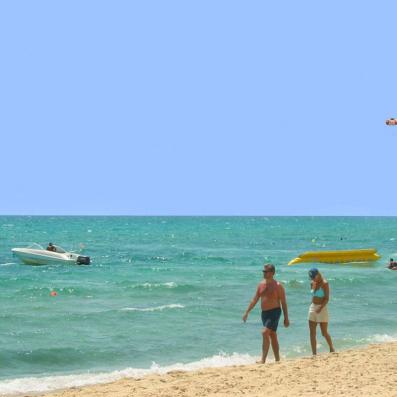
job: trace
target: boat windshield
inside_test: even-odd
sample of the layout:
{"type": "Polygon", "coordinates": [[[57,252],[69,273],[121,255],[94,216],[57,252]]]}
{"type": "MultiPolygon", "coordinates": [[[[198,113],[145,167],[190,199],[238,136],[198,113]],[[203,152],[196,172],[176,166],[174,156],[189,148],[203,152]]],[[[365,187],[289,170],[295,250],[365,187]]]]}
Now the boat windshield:
{"type": "Polygon", "coordinates": [[[29,244],[28,248],[35,249],[39,249],[44,250],[44,249],[40,244],[34,243],[30,245],[29,244]]]}
{"type": "Polygon", "coordinates": [[[61,247],[56,245],[52,245],[55,247],[55,252],[59,253],[63,253],[67,252],[61,247]]]}
{"type": "MultiPolygon", "coordinates": [[[[45,248],[39,244],[35,243],[34,243],[30,245],[26,248],[34,249],[45,250],[45,248]]],[[[66,251],[61,247],[56,245],[52,245],[55,247],[55,252],[60,253],[66,253],[66,251]]]]}

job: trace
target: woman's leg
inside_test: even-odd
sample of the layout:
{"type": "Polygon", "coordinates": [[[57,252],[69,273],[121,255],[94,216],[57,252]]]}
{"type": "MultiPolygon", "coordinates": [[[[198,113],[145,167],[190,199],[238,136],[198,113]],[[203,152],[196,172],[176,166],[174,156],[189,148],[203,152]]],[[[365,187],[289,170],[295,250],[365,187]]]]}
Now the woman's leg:
{"type": "Polygon", "coordinates": [[[328,332],[327,327],[328,329],[328,323],[323,322],[319,324],[321,325],[320,326],[323,337],[325,338],[329,346],[330,352],[334,352],[335,351],[333,345],[331,337],[328,332]]]}
{"type": "Polygon", "coordinates": [[[313,355],[316,355],[316,349],[317,345],[316,338],[316,329],[317,323],[309,320],[310,339],[312,352],[313,355]]]}

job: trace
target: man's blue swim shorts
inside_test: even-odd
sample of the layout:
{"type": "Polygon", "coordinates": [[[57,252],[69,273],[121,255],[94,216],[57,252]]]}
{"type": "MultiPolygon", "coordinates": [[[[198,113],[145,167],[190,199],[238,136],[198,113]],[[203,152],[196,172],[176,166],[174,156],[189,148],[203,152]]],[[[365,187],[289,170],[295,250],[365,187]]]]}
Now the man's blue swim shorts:
{"type": "Polygon", "coordinates": [[[261,315],[263,326],[274,331],[277,331],[278,324],[281,314],[281,309],[279,306],[278,308],[270,309],[271,310],[262,311],[261,315]]]}

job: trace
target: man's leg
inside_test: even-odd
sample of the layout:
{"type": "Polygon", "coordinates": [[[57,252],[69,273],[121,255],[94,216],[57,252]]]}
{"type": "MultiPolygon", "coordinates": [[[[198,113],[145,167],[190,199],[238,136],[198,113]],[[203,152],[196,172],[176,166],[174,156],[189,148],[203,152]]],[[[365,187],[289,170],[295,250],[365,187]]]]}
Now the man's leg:
{"type": "Polygon", "coordinates": [[[269,349],[270,345],[270,333],[273,332],[269,329],[265,327],[262,332],[263,339],[262,350],[262,357],[260,363],[265,363],[269,349]]]}
{"type": "Polygon", "coordinates": [[[276,363],[278,361],[280,361],[279,350],[279,345],[276,331],[271,331],[270,336],[271,340],[271,344],[275,359],[276,363]]]}
{"type": "Polygon", "coordinates": [[[316,338],[316,329],[317,323],[309,320],[310,339],[312,352],[313,355],[316,355],[316,349],[317,345],[316,338]]]}

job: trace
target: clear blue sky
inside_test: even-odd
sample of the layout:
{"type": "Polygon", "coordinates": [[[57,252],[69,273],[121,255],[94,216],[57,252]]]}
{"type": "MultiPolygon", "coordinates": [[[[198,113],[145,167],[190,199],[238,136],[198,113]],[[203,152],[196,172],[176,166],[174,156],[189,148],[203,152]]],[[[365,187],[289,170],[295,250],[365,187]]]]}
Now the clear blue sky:
{"type": "Polygon", "coordinates": [[[387,117],[397,117],[397,65],[396,28],[397,2],[393,1],[204,1],[42,1],[16,1],[0,2],[0,62],[1,147],[0,214],[251,215],[397,215],[396,183],[397,129],[383,124],[387,117]]]}

